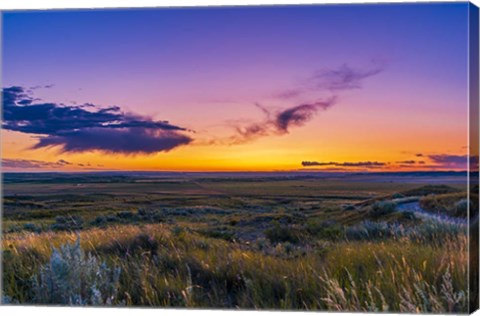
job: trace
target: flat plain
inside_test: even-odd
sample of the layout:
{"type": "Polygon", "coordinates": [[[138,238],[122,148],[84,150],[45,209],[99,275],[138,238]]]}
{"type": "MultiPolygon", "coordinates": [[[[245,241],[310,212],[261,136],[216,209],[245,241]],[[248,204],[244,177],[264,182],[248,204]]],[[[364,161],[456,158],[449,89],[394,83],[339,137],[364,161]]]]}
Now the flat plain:
{"type": "Polygon", "coordinates": [[[2,228],[3,302],[18,304],[63,304],[219,308],[360,311],[443,312],[465,312],[468,308],[467,246],[468,208],[478,208],[467,199],[466,173],[431,172],[425,173],[357,174],[273,173],[108,173],[74,174],[53,173],[4,174],[2,228]]]}

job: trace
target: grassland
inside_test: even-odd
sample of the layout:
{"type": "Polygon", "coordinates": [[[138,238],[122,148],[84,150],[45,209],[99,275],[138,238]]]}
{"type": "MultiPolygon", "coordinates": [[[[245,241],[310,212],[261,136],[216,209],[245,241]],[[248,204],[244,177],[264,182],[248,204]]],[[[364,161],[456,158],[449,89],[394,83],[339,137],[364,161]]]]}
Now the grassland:
{"type": "Polygon", "coordinates": [[[13,174],[4,176],[2,256],[4,301],[15,304],[62,304],[264,309],[287,309],[347,311],[382,311],[460,313],[468,311],[468,249],[465,181],[462,176],[409,177],[394,181],[387,177],[286,175],[195,175],[177,174],[97,175],[13,174]]]}

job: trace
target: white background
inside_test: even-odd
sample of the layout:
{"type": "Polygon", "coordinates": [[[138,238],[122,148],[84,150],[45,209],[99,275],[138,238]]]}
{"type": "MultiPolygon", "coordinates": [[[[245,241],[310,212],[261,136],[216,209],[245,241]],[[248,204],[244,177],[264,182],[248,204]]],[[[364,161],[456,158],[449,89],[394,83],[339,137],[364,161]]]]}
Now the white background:
{"type": "MultiPolygon", "coordinates": [[[[19,9],[80,8],[107,8],[130,7],[192,6],[207,5],[249,5],[272,4],[301,4],[324,3],[377,3],[380,1],[370,0],[324,0],[320,1],[308,0],[249,0],[245,1],[237,0],[178,0],[176,1],[166,0],[82,0],[0,0],[0,10],[19,9]]],[[[128,308],[76,308],[54,307],[20,307],[2,306],[0,309],[0,315],[10,315],[54,316],[59,315],[78,316],[88,314],[92,316],[131,316],[135,315],[146,316],[156,315],[177,316],[187,316],[191,315],[200,316],[219,316],[223,315],[232,316],[282,316],[305,315],[305,313],[297,312],[275,312],[261,311],[263,312],[212,310],[158,309],[128,308]]],[[[428,2],[426,1],[381,1],[384,2],[428,2]]],[[[471,1],[478,6],[480,6],[480,0],[471,1]]],[[[315,315],[328,315],[331,313],[315,313],[315,315]]],[[[356,315],[353,313],[342,313],[342,315],[356,315]]],[[[476,311],[475,315],[479,316],[480,312],[476,311]]],[[[376,314],[365,313],[364,315],[374,315],[376,314]]],[[[453,2],[451,1],[437,1],[435,2],[453,2]]]]}

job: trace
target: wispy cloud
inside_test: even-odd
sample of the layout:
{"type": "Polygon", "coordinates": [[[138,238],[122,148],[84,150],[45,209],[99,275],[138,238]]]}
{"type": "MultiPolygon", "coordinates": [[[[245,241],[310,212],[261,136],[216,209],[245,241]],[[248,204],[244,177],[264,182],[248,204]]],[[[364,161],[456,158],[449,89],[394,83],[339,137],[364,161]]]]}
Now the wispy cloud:
{"type": "Polygon", "coordinates": [[[226,143],[233,144],[242,144],[264,136],[289,134],[291,128],[303,126],[315,116],[319,110],[327,110],[338,102],[338,93],[342,90],[360,89],[364,79],[375,75],[383,71],[383,66],[377,65],[374,68],[365,70],[353,68],[346,64],[334,69],[323,69],[316,72],[301,84],[295,87],[286,89],[275,94],[273,97],[294,102],[293,99],[308,98],[314,101],[306,102],[296,102],[297,104],[289,107],[273,110],[258,102],[254,105],[263,112],[263,119],[240,124],[234,124],[235,134],[227,139],[226,143]],[[335,92],[335,94],[325,97],[325,92],[335,92]]]}
{"type": "Polygon", "coordinates": [[[317,167],[321,167],[322,170],[327,170],[332,167],[341,168],[348,170],[352,168],[373,168],[385,170],[395,170],[399,168],[406,168],[410,170],[468,170],[468,160],[470,160],[470,167],[474,169],[478,169],[479,156],[471,156],[470,158],[466,155],[436,154],[430,154],[428,155],[421,155],[428,160],[404,160],[392,162],[371,161],[349,162],[342,162],[328,161],[324,162],[320,161],[302,161],[301,163],[303,168],[317,167]]]}
{"type": "Polygon", "coordinates": [[[2,168],[19,169],[33,169],[56,168],[61,168],[73,164],[69,162],[62,159],[55,162],[49,162],[36,160],[16,159],[2,159],[2,168]]]}
{"type": "Polygon", "coordinates": [[[342,90],[360,89],[364,79],[371,77],[383,71],[383,65],[375,64],[373,68],[369,69],[357,69],[345,64],[335,69],[323,69],[316,72],[301,84],[295,87],[286,89],[275,94],[275,98],[292,101],[291,99],[302,97],[304,99],[308,98],[314,101],[306,102],[295,102],[298,104],[275,111],[265,106],[261,105],[257,102],[256,107],[262,111],[264,115],[264,119],[246,123],[234,125],[236,134],[229,138],[230,144],[242,144],[261,137],[272,135],[283,135],[289,133],[291,128],[303,126],[315,116],[319,110],[326,110],[337,103],[339,94],[342,90]],[[321,96],[327,92],[333,92],[336,93],[329,97],[321,96]]]}
{"type": "Polygon", "coordinates": [[[347,64],[344,64],[336,69],[324,69],[317,72],[311,77],[314,89],[343,90],[361,89],[362,85],[362,81],[367,78],[371,77],[380,73],[383,69],[383,65],[376,65],[371,69],[361,69],[353,68],[347,64]]]}
{"type": "Polygon", "coordinates": [[[385,66],[383,63],[375,62],[369,68],[356,68],[346,64],[344,64],[336,68],[326,68],[315,71],[310,77],[304,79],[294,87],[290,87],[274,94],[274,97],[281,99],[290,99],[298,97],[311,92],[328,91],[337,93],[341,91],[361,89],[363,85],[363,81],[368,78],[376,75],[380,73],[384,70],[385,66]]]}
{"type": "Polygon", "coordinates": [[[436,154],[434,155],[428,155],[428,157],[432,162],[443,165],[464,165],[467,163],[468,157],[467,155],[460,155],[440,154],[436,154]]]}
{"type": "Polygon", "coordinates": [[[263,136],[274,135],[281,135],[289,133],[290,128],[302,126],[312,119],[315,114],[320,110],[325,110],[335,104],[336,98],[331,98],[326,100],[321,100],[311,103],[306,103],[276,111],[268,109],[258,104],[255,105],[264,113],[264,119],[260,121],[236,126],[236,134],[229,139],[235,144],[244,143],[263,136]]]}
{"type": "Polygon", "coordinates": [[[388,163],[375,161],[371,161],[349,162],[328,162],[308,161],[302,161],[302,167],[323,166],[348,167],[361,167],[374,168],[383,167],[387,165],[388,163]]]}
{"type": "Polygon", "coordinates": [[[179,146],[188,144],[193,140],[183,133],[188,129],[171,124],[167,121],[158,121],[151,118],[123,112],[119,106],[102,107],[89,103],[81,105],[62,105],[54,103],[37,102],[40,100],[33,98],[23,87],[15,87],[3,88],[3,116],[2,127],[7,130],[37,135],[38,142],[32,148],[57,147],[63,152],[81,152],[95,150],[112,153],[135,154],[148,154],[171,150],[179,146]]]}
{"type": "Polygon", "coordinates": [[[459,155],[445,154],[435,154],[431,155],[428,155],[428,157],[431,161],[437,165],[445,168],[460,169],[466,169],[470,167],[475,169],[479,169],[478,168],[479,157],[477,156],[459,155]],[[469,167],[469,162],[471,164],[469,167]]]}
{"type": "Polygon", "coordinates": [[[397,163],[404,164],[408,164],[406,165],[412,164],[416,164],[416,161],[412,160],[406,160],[402,161],[398,161],[397,163]]]}

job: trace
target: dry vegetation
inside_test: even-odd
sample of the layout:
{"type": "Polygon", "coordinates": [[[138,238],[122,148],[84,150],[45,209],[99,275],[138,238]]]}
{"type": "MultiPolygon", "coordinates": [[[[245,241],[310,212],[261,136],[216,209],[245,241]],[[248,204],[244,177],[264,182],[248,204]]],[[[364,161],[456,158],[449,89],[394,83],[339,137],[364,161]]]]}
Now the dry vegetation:
{"type": "Polygon", "coordinates": [[[259,203],[259,196],[229,197],[223,206],[212,197],[211,205],[191,208],[169,207],[152,211],[103,212],[89,217],[80,215],[72,222],[51,218],[28,222],[39,229],[21,227],[17,219],[11,218],[2,241],[4,271],[3,276],[4,301],[9,303],[38,304],[169,306],[262,309],[292,309],[346,311],[383,311],[453,313],[468,312],[467,280],[467,226],[461,222],[440,221],[397,212],[394,203],[378,201],[355,208],[344,204],[347,197],[316,203],[314,198],[290,199],[282,204],[270,200],[259,203]],[[238,211],[236,204],[240,198],[244,208],[238,211]]]}

